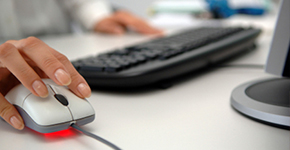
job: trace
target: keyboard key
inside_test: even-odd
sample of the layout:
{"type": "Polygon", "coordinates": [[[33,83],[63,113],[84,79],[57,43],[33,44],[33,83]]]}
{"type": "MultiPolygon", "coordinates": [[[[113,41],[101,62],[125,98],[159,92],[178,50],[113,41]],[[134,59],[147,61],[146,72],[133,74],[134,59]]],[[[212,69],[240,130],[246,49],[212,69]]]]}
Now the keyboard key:
{"type": "Polygon", "coordinates": [[[79,70],[86,71],[94,71],[99,72],[103,71],[103,70],[105,66],[105,64],[103,63],[86,63],[82,64],[79,68],[79,70]]]}

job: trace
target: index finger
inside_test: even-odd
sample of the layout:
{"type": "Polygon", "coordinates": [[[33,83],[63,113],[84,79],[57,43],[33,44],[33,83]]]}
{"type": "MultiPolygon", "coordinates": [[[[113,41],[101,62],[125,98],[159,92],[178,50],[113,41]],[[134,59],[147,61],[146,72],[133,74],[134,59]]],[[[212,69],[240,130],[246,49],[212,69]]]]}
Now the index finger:
{"type": "Polygon", "coordinates": [[[68,85],[71,83],[71,79],[69,74],[66,69],[60,61],[56,58],[54,56],[50,51],[51,47],[50,47],[42,41],[37,38],[33,37],[28,37],[30,38],[23,39],[19,41],[14,42],[16,41],[10,43],[14,44],[17,49],[33,61],[34,61],[37,66],[38,67],[42,70],[56,83],[60,85],[68,85]]]}
{"type": "Polygon", "coordinates": [[[14,45],[28,57],[34,61],[36,65],[40,68],[55,82],[60,85],[67,85],[74,93],[80,97],[84,98],[85,97],[89,97],[91,93],[91,91],[88,85],[81,75],[77,72],[67,57],[50,47],[42,41],[34,37],[31,37],[26,39],[15,42],[11,42],[15,44],[14,45]],[[41,50],[41,52],[38,51],[41,50]]]}
{"type": "Polygon", "coordinates": [[[43,82],[42,82],[40,77],[38,75],[24,59],[16,47],[12,44],[6,42],[5,44],[0,45],[0,60],[15,77],[27,88],[35,95],[43,97],[46,97],[48,93],[47,89],[43,82]]]}

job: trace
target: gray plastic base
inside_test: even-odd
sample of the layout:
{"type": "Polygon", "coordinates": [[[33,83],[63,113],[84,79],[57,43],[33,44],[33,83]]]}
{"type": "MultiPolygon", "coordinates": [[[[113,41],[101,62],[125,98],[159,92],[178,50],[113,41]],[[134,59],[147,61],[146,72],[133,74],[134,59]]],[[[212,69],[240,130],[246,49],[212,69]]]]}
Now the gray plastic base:
{"type": "Polygon", "coordinates": [[[288,129],[290,128],[290,109],[289,105],[290,101],[290,79],[284,78],[270,78],[272,79],[267,79],[252,81],[241,85],[237,87],[232,91],[231,98],[231,104],[236,110],[245,115],[259,121],[276,126],[282,127],[288,129]]]}
{"type": "Polygon", "coordinates": [[[22,117],[24,121],[26,127],[28,127],[38,132],[43,133],[49,133],[64,130],[69,128],[72,123],[74,123],[79,126],[84,125],[91,122],[95,119],[95,115],[90,116],[76,120],[68,122],[65,122],[58,124],[46,126],[43,126],[39,125],[33,121],[31,117],[20,107],[16,105],[13,106],[15,106],[22,117]]]}

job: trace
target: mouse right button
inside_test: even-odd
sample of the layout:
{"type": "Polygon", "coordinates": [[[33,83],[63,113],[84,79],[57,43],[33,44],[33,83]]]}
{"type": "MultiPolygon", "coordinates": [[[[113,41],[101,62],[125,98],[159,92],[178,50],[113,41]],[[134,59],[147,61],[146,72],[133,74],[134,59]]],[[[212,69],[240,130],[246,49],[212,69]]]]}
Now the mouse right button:
{"type": "Polygon", "coordinates": [[[72,114],[75,121],[77,121],[78,126],[79,125],[88,123],[94,120],[95,116],[95,112],[93,108],[89,102],[85,99],[80,98],[73,94],[71,91],[64,89],[64,87],[63,87],[61,88],[60,89],[62,94],[65,95],[68,101],[68,106],[72,114]]]}
{"type": "Polygon", "coordinates": [[[32,94],[31,93],[30,91],[21,84],[20,84],[16,86],[7,93],[5,97],[11,104],[14,104],[20,106],[21,108],[23,104],[28,95],[32,94]]]}

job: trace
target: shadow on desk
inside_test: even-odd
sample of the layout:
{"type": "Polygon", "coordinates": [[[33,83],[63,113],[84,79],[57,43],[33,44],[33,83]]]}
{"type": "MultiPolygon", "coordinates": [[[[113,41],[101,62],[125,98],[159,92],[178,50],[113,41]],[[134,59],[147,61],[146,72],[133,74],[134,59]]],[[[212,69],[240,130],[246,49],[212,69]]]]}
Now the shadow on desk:
{"type": "Polygon", "coordinates": [[[97,87],[91,86],[92,91],[98,92],[119,94],[123,95],[121,94],[128,95],[126,94],[133,95],[137,95],[142,93],[143,94],[155,92],[157,91],[166,92],[167,89],[172,88],[173,88],[178,85],[181,85],[191,80],[195,80],[199,77],[209,73],[211,73],[220,68],[218,67],[208,67],[210,68],[203,69],[196,71],[191,72],[183,75],[176,78],[165,80],[159,82],[154,84],[140,87],[130,88],[121,88],[123,89],[117,88],[109,88],[97,87]]]}

